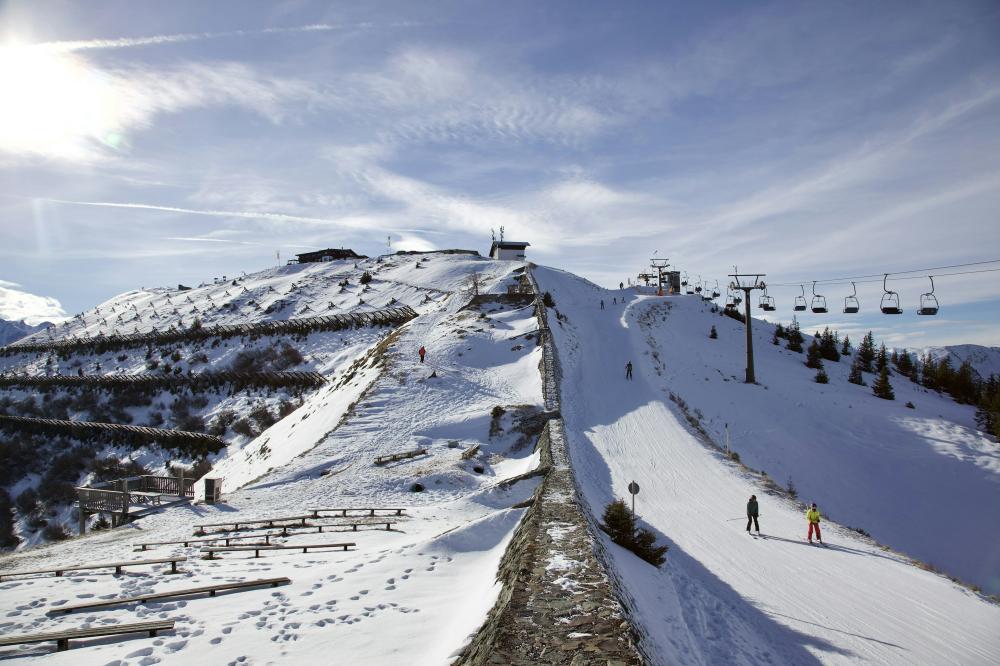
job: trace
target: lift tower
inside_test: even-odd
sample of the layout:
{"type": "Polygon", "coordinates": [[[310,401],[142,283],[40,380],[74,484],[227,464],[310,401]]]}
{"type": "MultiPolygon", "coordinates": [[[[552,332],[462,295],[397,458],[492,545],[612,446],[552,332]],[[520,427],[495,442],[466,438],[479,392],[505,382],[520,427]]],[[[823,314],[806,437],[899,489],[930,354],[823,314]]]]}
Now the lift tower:
{"type": "Polygon", "coordinates": [[[661,259],[657,258],[650,259],[651,264],[651,268],[657,275],[657,279],[658,295],[663,295],[663,285],[668,282],[667,273],[667,268],[669,265],[669,260],[666,258],[661,259]]]}
{"type": "Polygon", "coordinates": [[[734,265],[734,274],[729,275],[732,279],[730,289],[744,291],[747,366],[745,383],[755,383],[755,378],[751,321],[751,291],[766,289],[766,284],[761,280],[766,274],[739,274],[737,269],[734,265]]]}

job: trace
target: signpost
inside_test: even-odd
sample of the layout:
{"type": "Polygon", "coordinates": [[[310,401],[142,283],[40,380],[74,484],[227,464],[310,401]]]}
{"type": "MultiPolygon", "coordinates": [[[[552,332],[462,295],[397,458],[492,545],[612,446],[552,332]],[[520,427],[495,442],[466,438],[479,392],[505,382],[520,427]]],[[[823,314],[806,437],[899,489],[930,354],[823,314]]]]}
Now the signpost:
{"type": "Polygon", "coordinates": [[[632,496],[632,517],[633,521],[632,532],[631,538],[634,543],[635,525],[635,495],[639,493],[640,489],[638,484],[632,480],[628,486],[628,490],[632,496]]]}

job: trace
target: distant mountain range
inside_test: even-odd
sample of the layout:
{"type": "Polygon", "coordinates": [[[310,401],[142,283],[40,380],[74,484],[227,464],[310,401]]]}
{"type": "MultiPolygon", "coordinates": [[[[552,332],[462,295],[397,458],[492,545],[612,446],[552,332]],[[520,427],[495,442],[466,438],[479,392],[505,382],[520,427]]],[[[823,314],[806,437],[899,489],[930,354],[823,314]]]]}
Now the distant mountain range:
{"type": "Polygon", "coordinates": [[[932,357],[939,360],[947,356],[951,358],[952,367],[957,368],[967,359],[973,368],[982,379],[986,379],[993,374],[1000,375],[1000,347],[969,344],[960,344],[940,347],[930,347],[920,351],[921,355],[926,352],[930,353],[932,357]]]}
{"type": "Polygon", "coordinates": [[[23,321],[12,321],[0,319],[0,346],[6,345],[51,326],[51,322],[43,322],[34,326],[28,324],[23,321]]]}

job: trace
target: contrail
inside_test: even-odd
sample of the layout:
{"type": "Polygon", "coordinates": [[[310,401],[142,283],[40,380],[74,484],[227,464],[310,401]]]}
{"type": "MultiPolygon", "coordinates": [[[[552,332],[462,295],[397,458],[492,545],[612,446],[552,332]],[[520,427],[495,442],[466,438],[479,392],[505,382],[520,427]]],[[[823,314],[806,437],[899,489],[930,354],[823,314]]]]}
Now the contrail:
{"type": "MultiPolygon", "coordinates": [[[[312,24],[309,25],[279,28],[269,28],[257,30],[242,30],[218,32],[187,33],[108,39],[42,42],[26,45],[25,47],[56,52],[69,52],[86,50],[130,48],[140,46],[168,44],[233,37],[256,36],[271,34],[331,31],[351,27],[326,24],[312,24]]],[[[354,27],[371,27],[370,24],[360,24],[354,27]]]]}

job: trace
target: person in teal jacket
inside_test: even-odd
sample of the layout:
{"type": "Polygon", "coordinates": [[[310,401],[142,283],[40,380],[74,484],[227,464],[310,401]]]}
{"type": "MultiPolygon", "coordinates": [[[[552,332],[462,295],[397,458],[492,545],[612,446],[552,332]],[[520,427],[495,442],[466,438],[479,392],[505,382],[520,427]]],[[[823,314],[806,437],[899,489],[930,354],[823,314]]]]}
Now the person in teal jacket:
{"type": "Polygon", "coordinates": [[[809,524],[808,531],[808,537],[809,543],[812,543],[813,534],[814,532],[819,543],[823,543],[821,537],[820,526],[821,516],[816,504],[817,503],[812,503],[811,508],[806,512],[806,517],[809,524]]]}
{"type": "Polygon", "coordinates": [[[760,532],[758,521],[759,512],[758,503],[755,495],[752,495],[747,504],[747,512],[748,520],[746,530],[750,534],[752,523],[758,535],[760,532]]]}

